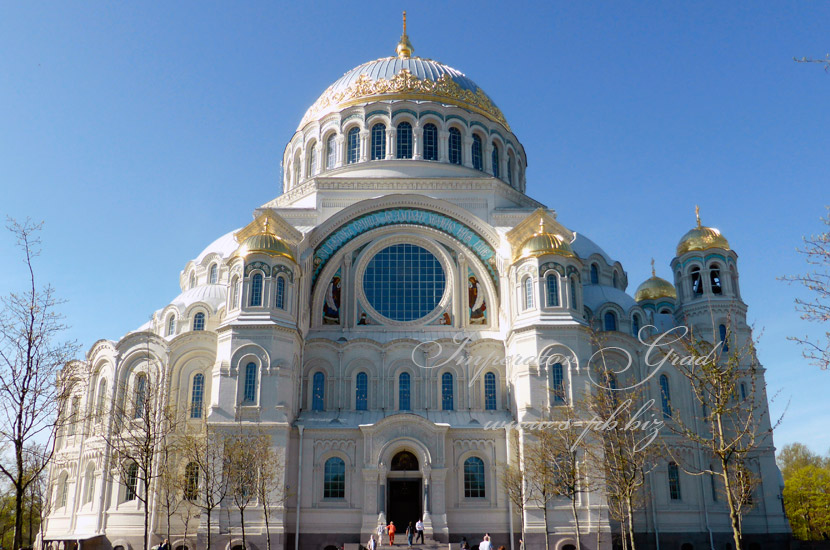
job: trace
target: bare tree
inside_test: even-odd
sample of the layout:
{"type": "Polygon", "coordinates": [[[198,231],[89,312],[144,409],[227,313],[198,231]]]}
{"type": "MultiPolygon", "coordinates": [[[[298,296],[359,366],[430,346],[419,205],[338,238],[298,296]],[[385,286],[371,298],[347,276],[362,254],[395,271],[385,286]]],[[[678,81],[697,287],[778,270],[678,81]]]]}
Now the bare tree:
{"type": "Polygon", "coordinates": [[[206,550],[211,550],[213,513],[221,504],[228,493],[227,478],[223,475],[224,455],[224,436],[213,426],[204,421],[199,428],[185,432],[181,438],[182,455],[186,464],[186,497],[190,503],[204,512],[206,521],[206,550]]]}
{"type": "Polygon", "coordinates": [[[817,59],[805,57],[799,58],[793,57],[793,60],[799,63],[818,63],[823,65],[826,72],[830,72],[830,54],[827,54],[824,59],[817,59]]]}
{"type": "Polygon", "coordinates": [[[23,224],[8,218],[7,229],[15,236],[18,246],[22,251],[27,273],[27,289],[20,293],[12,293],[2,298],[2,311],[0,315],[0,448],[7,448],[9,452],[0,455],[0,473],[10,482],[14,496],[14,529],[13,548],[20,548],[23,543],[23,509],[26,492],[48,466],[54,451],[54,442],[62,416],[61,410],[73,379],[73,374],[67,365],[80,347],[74,342],[61,340],[62,334],[67,328],[57,310],[61,303],[50,284],[39,288],[35,274],[34,259],[40,255],[39,233],[43,223],[34,223],[28,219],[23,224]],[[34,461],[28,454],[36,447],[42,454],[34,461]],[[40,442],[42,446],[34,447],[34,442],[40,442]]]}
{"type": "Polygon", "coordinates": [[[231,500],[239,512],[242,538],[242,547],[247,549],[245,522],[245,512],[257,499],[258,470],[256,461],[265,453],[264,448],[267,444],[262,434],[243,428],[239,422],[236,430],[226,435],[224,443],[224,457],[225,463],[224,474],[228,481],[228,489],[231,500]]]}
{"type": "MultiPolygon", "coordinates": [[[[823,324],[825,331],[825,341],[811,339],[807,337],[789,337],[804,347],[803,356],[824,370],[830,368],[830,332],[827,328],[827,324],[830,320],[830,206],[827,206],[828,215],[820,219],[828,228],[822,233],[803,238],[804,248],[797,250],[805,256],[806,262],[814,269],[806,274],[782,278],[783,280],[803,286],[810,293],[811,297],[806,299],[800,298],[795,299],[796,309],[804,320],[823,324]]],[[[830,66],[830,56],[826,62],[825,70],[830,66]]]]}
{"type": "Polygon", "coordinates": [[[166,537],[169,541],[172,519],[183,504],[182,495],[186,488],[185,472],[178,460],[173,446],[168,443],[162,446],[159,453],[158,461],[159,473],[157,487],[157,493],[166,518],[166,537]]]}
{"type": "Polygon", "coordinates": [[[524,473],[521,468],[521,450],[519,444],[519,433],[515,430],[511,430],[508,442],[508,453],[514,453],[514,459],[509,463],[502,463],[498,464],[500,481],[502,487],[511,503],[517,508],[520,518],[521,541],[526,540],[525,533],[524,511],[526,506],[525,483],[524,473]]]}
{"type": "Polygon", "coordinates": [[[256,463],[259,469],[255,487],[256,498],[263,509],[266,532],[266,550],[271,550],[271,515],[274,510],[283,507],[288,497],[284,483],[284,452],[273,445],[271,436],[262,430],[252,439],[251,444],[256,456],[256,463]]]}
{"type": "Polygon", "coordinates": [[[172,436],[176,432],[178,421],[174,405],[168,404],[168,373],[166,367],[153,355],[148,339],[148,349],[143,363],[139,366],[121,383],[113,403],[111,429],[102,431],[102,439],[111,452],[110,468],[114,475],[124,485],[127,500],[137,499],[143,506],[144,524],[143,538],[145,550],[149,550],[150,540],[150,516],[154,494],[152,488],[165,474],[163,453],[169,451],[174,452],[176,441],[172,436]]]}
{"type": "Polygon", "coordinates": [[[730,515],[730,523],[736,550],[742,550],[742,517],[752,504],[752,492],[758,480],[751,472],[749,465],[761,447],[768,445],[773,428],[769,421],[760,370],[752,339],[748,338],[743,346],[734,345],[732,352],[723,350],[723,343],[732,344],[731,327],[727,327],[727,333],[721,342],[714,345],[692,332],[679,340],[686,360],[672,360],[673,367],[689,381],[696,404],[702,412],[700,417],[694,413],[690,419],[684,418],[676,411],[671,411],[670,428],[683,436],[693,449],[700,449],[716,463],[717,467],[696,464],[675,453],[675,449],[666,446],[667,452],[686,473],[692,475],[712,475],[721,481],[730,515]]]}

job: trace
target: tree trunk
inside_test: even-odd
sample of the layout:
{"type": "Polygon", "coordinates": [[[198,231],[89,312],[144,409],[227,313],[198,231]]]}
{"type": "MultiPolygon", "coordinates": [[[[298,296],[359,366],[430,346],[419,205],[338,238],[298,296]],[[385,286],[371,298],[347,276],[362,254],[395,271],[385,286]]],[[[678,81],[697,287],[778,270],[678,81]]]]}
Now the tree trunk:
{"type": "Polygon", "coordinates": [[[634,523],[633,520],[633,504],[632,499],[630,493],[626,500],[626,508],[628,519],[628,531],[630,538],[630,550],[636,550],[633,528],[634,523]]]}
{"type": "Polygon", "coordinates": [[[545,549],[549,550],[548,522],[547,500],[543,498],[543,509],[544,527],[545,549]]]}
{"type": "Polygon", "coordinates": [[[269,513],[269,509],[267,505],[263,505],[263,509],[266,531],[266,550],[271,550],[270,526],[269,513]]]}
{"type": "Polygon", "coordinates": [[[581,541],[580,528],[576,504],[576,500],[575,495],[571,502],[572,504],[572,511],[575,525],[575,529],[576,543],[577,550],[581,550],[581,541]]]}
{"type": "Polygon", "coordinates": [[[208,507],[205,511],[206,515],[207,530],[206,537],[206,550],[211,550],[211,527],[212,523],[211,520],[211,516],[212,508],[208,507]]]}
{"type": "Polygon", "coordinates": [[[244,507],[240,507],[240,520],[242,532],[242,544],[243,550],[247,550],[246,539],[245,523],[244,518],[244,507]]]}
{"type": "MultiPolygon", "coordinates": [[[[24,466],[23,459],[23,447],[21,442],[15,441],[15,456],[17,468],[17,477],[14,484],[15,496],[15,514],[14,525],[13,550],[18,549],[22,547],[23,532],[23,496],[24,492],[23,471],[24,466]]],[[[22,422],[20,413],[18,415],[18,424],[22,422]]]]}
{"type": "Polygon", "coordinates": [[[729,478],[729,466],[728,461],[724,458],[721,459],[722,471],[722,475],[724,482],[725,491],[729,508],[730,520],[735,546],[735,550],[742,550],[741,541],[740,519],[737,511],[731,489],[731,484],[729,478]]]}

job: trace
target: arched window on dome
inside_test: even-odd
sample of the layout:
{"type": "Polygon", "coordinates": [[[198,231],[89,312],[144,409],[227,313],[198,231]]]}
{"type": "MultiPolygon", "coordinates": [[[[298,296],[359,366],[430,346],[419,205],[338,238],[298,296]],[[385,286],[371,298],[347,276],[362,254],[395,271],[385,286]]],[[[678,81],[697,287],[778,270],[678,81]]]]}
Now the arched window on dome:
{"type": "Polygon", "coordinates": [[[239,307],[239,298],[240,284],[240,280],[238,276],[234,276],[231,285],[231,308],[235,308],[239,307]]]}
{"type": "Polygon", "coordinates": [[[356,410],[363,411],[367,410],[368,406],[368,375],[364,372],[362,372],[357,375],[355,388],[356,394],[356,410]]]}
{"type": "Polygon", "coordinates": [[[399,159],[411,159],[413,156],[413,137],[411,124],[407,122],[402,122],[397,126],[396,133],[396,157],[399,159]]]}
{"type": "Polygon", "coordinates": [[[612,286],[615,288],[619,288],[619,281],[617,272],[613,270],[612,281],[612,286]]]}
{"type": "Polygon", "coordinates": [[[285,309],[285,278],[278,275],[276,283],[276,299],[275,304],[276,308],[281,309],[285,309]]]}
{"type": "Polygon", "coordinates": [[[703,293],[702,279],[699,266],[694,266],[691,270],[690,274],[691,278],[692,292],[693,296],[701,296],[703,293]]]}
{"type": "Polygon", "coordinates": [[[641,327],[641,323],[639,314],[634,313],[632,317],[632,333],[635,338],[638,338],[639,332],[641,327]]]}
{"type": "Polygon", "coordinates": [[[325,393],[325,375],[321,372],[316,372],[313,377],[312,394],[312,411],[323,411],[325,408],[324,401],[325,393]]]}
{"type": "Polygon", "coordinates": [[[448,151],[450,163],[459,165],[462,164],[462,145],[461,134],[458,129],[453,127],[449,129],[448,151]]]}
{"type": "Polygon", "coordinates": [[[672,416],[671,398],[669,380],[666,374],[662,374],[659,380],[661,396],[661,405],[663,416],[666,418],[671,418],[672,416]]]}
{"type": "Polygon", "coordinates": [[[201,312],[197,312],[194,317],[192,331],[205,331],[205,314],[201,312]]]}
{"type": "Polygon", "coordinates": [[[431,123],[427,123],[423,129],[423,144],[424,148],[423,155],[424,160],[434,161],[438,160],[438,136],[437,127],[431,123]]]}
{"type": "Polygon", "coordinates": [[[533,308],[533,282],[531,277],[527,276],[522,280],[523,309],[526,310],[533,308]]]}
{"type": "Polygon", "coordinates": [[[381,160],[385,158],[386,154],[386,125],[379,123],[373,126],[371,130],[371,160],[381,160]]]}
{"type": "Polygon", "coordinates": [[[209,284],[218,284],[218,272],[219,274],[218,264],[215,263],[210,266],[209,272],[209,284]]]}
{"type": "Polygon", "coordinates": [[[713,294],[718,295],[722,294],[721,272],[720,268],[718,264],[712,264],[709,269],[710,279],[710,286],[713,294]]]}
{"type": "Polygon", "coordinates": [[[465,498],[485,498],[485,472],[484,463],[482,459],[478,457],[471,457],[464,461],[464,494],[465,498]]]}
{"type": "Polygon", "coordinates": [[[477,134],[473,134],[472,153],[472,157],[473,167],[477,170],[483,170],[482,142],[481,137],[477,134]]]}
{"type": "Polygon", "coordinates": [[[499,155],[499,150],[498,145],[494,143],[491,158],[492,168],[494,177],[501,178],[499,161],[500,160],[499,155]]]}
{"type": "Polygon", "coordinates": [[[617,320],[616,316],[613,312],[609,311],[604,314],[604,331],[617,331],[617,320]]]}
{"type": "Polygon", "coordinates": [[[251,293],[249,303],[250,306],[254,307],[261,306],[262,304],[263,278],[263,274],[257,273],[252,276],[251,281],[251,293]]]}
{"type": "Polygon", "coordinates": [[[546,287],[547,307],[559,307],[559,288],[557,275],[554,273],[548,273],[545,278],[546,287]]]}
{"type": "Polygon", "coordinates": [[[191,393],[191,397],[190,418],[194,419],[198,419],[202,417],[203,402],[204,394],[204,375],[200,373],[193,377],[191,393]]]}
{"type": "Polygon", "coordinates": [[[598,272],[598,268],[596,264],[591,264],[590,269],[590,278],[591,284],[597,284],[599,283],[598,279],[599,277],[598,272]]]}
{"type": "Polygon", "coordinates": [[[447,411],[452,411],[454,407],[453,398],[454,391],[453,380],[453,374],[447,372],[442,375],[441,382],[442,410],[447,411]]]}
{"type": "Polygon", "coordinates": [[[496,397],[496,392],[497,388],[496,383],[496,375],[491,372],[485,374],[484,378],[485,410],[496,410],[497,406],[496,397]]]}
{"type": "Polygon", "coordinates": [[[257,370],[257,366],[255,362],[250,362],[246,365],[243,392],[243,402],[250,404],[256,402],[257,370]]]}
{"type": "Polygon", "coordinates": [[[402,411],[408,411],[411,407],[411,378],[409,373],[404,372],[399,375],[399,404],[398,409],[402,411]]]}
{"type": "Polygon", "coordinates": [[[512,152],[511,152],[508,157],[507,173],[509,185],[513,186],[514,180],[514,173],[513,175],[514,168],[514,158],[512,152]]]}
{"type": "Polygon", "coordinates": [[[360,155],[360,147],[359,128],[354,127],[347,133],[347,163],[350,164],[358,162],[360,155]]]}
{"type": "Polygon", "coordinates": [[[190,275],[189,284],[189,288],[191,289],[195,288],[197,284],[197,280],[196,275],[194,270],[190,275]]]}
{"type": "Polygon", "coordinates": [[[316,142],[311,142],[307,147],[308,151],[307,156],[307,177],[311,177],[316,175],[318,163],[317,158],[317,151],[316,142]]]}
{"type": "Polygon", "coordinates": [[[727,327],[723,324],[719,324],[719,332],[720,340],[722,344],[722,352],[729,352],[729,345],[727,335],[727,327]]]}
{"type": "Polygon", "coordinates": [[[294,160],[293,164],[293,168],[294,176],[293,185],[296,186],[300,183],[301,175],[301,168],[300,153],[298,152],[294,160]]]}
{"type": "Polygon", "coordinates": [[[166,336],[171,336],[175,334],[176,322],[175,315],[171,313],[168,318],[166,332],[166,336]]]}
{"type": "Polygon", "coordinates": [[[334,169],[336,162],[336,134],[331,134],[326,141],[326,169],[330,170],[334,169]]]}

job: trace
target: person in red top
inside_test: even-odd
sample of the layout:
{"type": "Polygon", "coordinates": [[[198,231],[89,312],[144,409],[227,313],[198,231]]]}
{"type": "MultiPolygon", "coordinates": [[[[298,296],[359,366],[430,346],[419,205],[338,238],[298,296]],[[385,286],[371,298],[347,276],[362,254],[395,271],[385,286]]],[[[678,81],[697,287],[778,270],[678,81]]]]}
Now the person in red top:
{"type": "Polygon", "coordinates": [[[387,528],[388,535],[389,537],[390,545],[394,545],[394,539],[396,531],[396,529],[393,522],[390,521],[389,525],[387,528]]]}

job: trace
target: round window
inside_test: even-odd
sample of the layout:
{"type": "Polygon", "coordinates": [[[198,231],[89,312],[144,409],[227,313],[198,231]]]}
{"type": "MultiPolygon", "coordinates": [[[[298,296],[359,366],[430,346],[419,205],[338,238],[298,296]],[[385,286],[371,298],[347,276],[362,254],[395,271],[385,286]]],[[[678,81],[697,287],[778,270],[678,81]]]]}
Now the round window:
{"type": "Polygon", "coordinates": [[[370,260],[363,274],[363,287],[367,300],[376,311],[387,318],[397,321],[413,321],[424,317],[435,309],[443,296],[446,286],[446,277],[442,266],[436,257],[426,249],[412,244],[396,244],[383,249],[370,260]]]}

